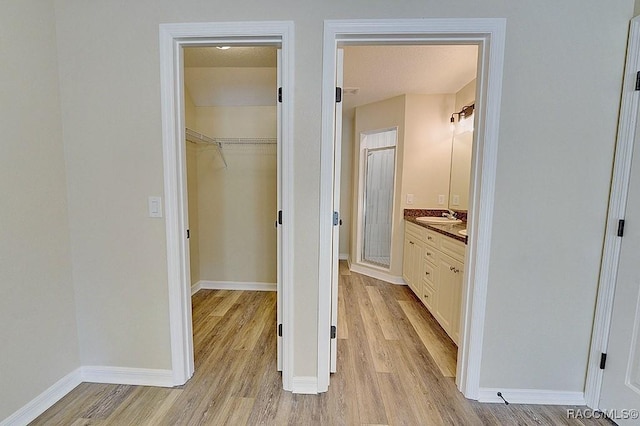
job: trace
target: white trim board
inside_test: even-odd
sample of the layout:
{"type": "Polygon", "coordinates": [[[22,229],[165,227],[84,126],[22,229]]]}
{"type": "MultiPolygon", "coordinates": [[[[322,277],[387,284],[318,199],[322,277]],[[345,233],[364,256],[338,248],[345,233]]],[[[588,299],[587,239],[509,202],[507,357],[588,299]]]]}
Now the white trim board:
{"type": "Polygon", "coordinates": [[[332,216],[334,152],[333,146],[335,82],[336,78],[336,53],[339,44],[428,43],[436,44],[463,43],[479,45],[478,61],[476,125],[470,194],[469,241],[463,285],[461,335],[457,366],[456,383],[459,390],[469,399],[478,399],[480,384],[480,373],[490,257],[498,142],[506,25],[506,18],[456,18],[428,19],[352,20],[329,20],[324,23],[320,199],[318,306],[318,392],[325,392],[329,387],[330,333],[331,318],[332,216]]]}
{"type": "Polygon", "coordinates": [[[354,263],[350,265],[350,270],[357,273],[380,280],[393,284],[398,285],[406,285],[404,278],[392,275],[387,272],[375,269],[364,265],[354,263]]]}
{"type": "Polygon", "coordinates": [[[317,377],[313,376],[294,376],[292,382],[292,389],[293,393],[302,394],[318,394],[318,382],[317,377]]]}
{"type": "Polygon", "coordinates": [[[258,21],[252,22],[223,22],[159,24],[163,160],[166,238],[167,242],[167,275],[169,302],[169,319],[173,381],[174,386],[184,384],[194,373],[191,307],[191,283],[189,269],[189,253],[186,232],[188,228],[188,217],[186,203],[186,164],[184,144],[183,100],[181,94],[183,84],[182,47],[218,43],[226,45],[243,44],[279,46],[283,55],[281,64],[283,95],[281,122],[281,181],[279,210],[284,212],[285,221],[282,226],[282,259],[287,259],[282,265],[281,286],[283,336],[282,343],[282,377],[284,390],[291,390],[294,360],[294,293],[293,276],[294,250],[293,219],[294,215],[293,166],[294,57],[294,25],[292,21],[258,21]]]}
{"type": "Polygon", "coordinates": [[[0,426],[19,425],[25,425],[34,420],[70,392],[82,382],[82,378],[81,367],[66,375],[22,407],[5,419],[0,422],[0,426]]]}
{"type": "Polygon", "coordinates": [[[19,425],[27,424],[39,416],[83,382],[146,386],[173,387],[173,374],[171,370],[134,368],[102,366],[84,366],[76,369],[62,378],[11,415],[0,422],[0,426],[19,425]]]}
{"type": "Polygon", "coordinates": [[[617,236],[618,220],[625,217],[626,205],[629,188],[634,142],[636,134],[639,106],[639,96],[635,88],[637,72],[640,68],[640,16],[631,20],[624,78],[618,131],[606,227],[595,314],[585,388],[586,404],[593,409],[598,409],[603,376],[603,371],[600,367],[600,355],[607,352],[609,334],[614,302],[614,297],[622,239],[617,236]]]}
{"type": "Polygon", "coordinates": [[[170,387],[174,387],[172,370],[119,367],[105,366],[83,366],[81,369],[82,382],[101,383],[130,385],[143,386],[170,387]]]}
{"type": "Polygon", "coordinates": [[[277,291],[277,283],[251,282],[240,282],[218,281],[201,280],[192,286],[192,295],[201,289],[208,290],[231,290],[254,291],[277,291]]]}
{"type": "Polygon", "coordinates": [[[499,391],[507,402],[511,403],[522,404],[557,405],[585,406],[584,392],[561,391],[526,389],[509,389],[487,388],[479,388],[478,401],[485,403],[504,403],[503,399],[496,395],[499,391]]]}

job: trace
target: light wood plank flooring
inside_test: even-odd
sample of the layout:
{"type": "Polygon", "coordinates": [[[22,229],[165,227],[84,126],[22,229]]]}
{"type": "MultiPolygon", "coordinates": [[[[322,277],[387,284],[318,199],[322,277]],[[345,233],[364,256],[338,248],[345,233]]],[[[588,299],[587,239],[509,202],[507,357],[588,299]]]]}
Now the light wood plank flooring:
{"type": "Polygon", "coordinates": [[[483,404],[466,400],[456,389],[454,384],[456,348],[434,319],[407,287],[392,285],[350,272],[342,265],[339,302],[338,372],[332,376],[329,392],[319,395],[295,395],[281,390],[281,376],[276,370],[275,293],[264,292],[200,290],[193,298],[193,315],[196,374],[186,385],[172,389],[83,383],[32,423],[38,425],[314,425],[569,425],[595,424],[610,425],[606,420],[566,420],[566,407],[550,406],[483,404]]]}

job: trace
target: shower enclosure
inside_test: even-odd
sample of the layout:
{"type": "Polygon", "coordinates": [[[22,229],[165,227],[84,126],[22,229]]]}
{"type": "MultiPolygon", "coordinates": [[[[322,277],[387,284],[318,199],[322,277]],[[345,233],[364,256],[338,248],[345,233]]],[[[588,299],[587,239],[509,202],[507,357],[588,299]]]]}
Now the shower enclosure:
{"type": "Polygon", "coordinates": [[[361,153],[362,157],[361,180],[362,184],[361,199],[362,213],[361,222],[361,245],[362,249],[361,258],[363,262],[389,269],[390,263],[395,177],[395,165],[397,129],[392,129],[362,135],[361,153]]]}

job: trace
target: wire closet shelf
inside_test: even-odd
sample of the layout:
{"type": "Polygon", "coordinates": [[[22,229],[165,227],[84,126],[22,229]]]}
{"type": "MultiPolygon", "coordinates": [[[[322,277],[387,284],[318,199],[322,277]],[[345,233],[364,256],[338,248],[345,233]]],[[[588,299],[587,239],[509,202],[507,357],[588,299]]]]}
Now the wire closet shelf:
{"type": "Polygon", "coordinates": [[[277,139],[273,138],[212,138],[188,128],[185,128],[185,137],[187,141],[197,144],[211,145],[215,146],[223,161],[226,169],[227,165],[227,162],[224,155],[223,149],[223,145],[273,145],[277,143],[277,139]]]}

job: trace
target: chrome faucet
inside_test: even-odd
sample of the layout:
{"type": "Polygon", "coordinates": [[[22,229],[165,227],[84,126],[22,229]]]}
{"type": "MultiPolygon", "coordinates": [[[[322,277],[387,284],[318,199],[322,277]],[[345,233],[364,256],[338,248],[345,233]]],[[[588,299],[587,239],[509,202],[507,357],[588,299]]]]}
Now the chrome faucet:
{"type": "Polygon", "coordinates": [[[442,213],[442,217],[446,217],[448,219],[453,220],[457,219],[457,213],[449,209],[448,208],[448,212],[444,212],[442,213]]]}

